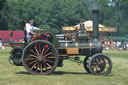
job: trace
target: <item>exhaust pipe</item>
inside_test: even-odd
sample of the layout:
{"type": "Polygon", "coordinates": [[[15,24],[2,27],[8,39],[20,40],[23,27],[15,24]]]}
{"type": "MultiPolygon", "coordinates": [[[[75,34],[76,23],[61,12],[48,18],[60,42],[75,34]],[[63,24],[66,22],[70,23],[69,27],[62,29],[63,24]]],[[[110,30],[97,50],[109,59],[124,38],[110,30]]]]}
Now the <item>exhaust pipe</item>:
{"type": "Polygon", "coordinates": [[[92,10],[93,18],[93,39],[98,39],[99,37],[99,10],[95,9],[96,10],[92,10]]]}

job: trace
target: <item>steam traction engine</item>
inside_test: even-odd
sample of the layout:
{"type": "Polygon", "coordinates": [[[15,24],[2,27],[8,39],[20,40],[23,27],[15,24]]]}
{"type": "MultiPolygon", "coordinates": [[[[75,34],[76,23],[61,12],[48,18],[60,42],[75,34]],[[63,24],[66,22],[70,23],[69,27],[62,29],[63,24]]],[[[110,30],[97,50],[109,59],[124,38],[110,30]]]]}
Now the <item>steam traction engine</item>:
{"type": "Polygon", "coordinates": [[[25,69],[32,74],[41,75],[47,75],[53,73],[56,67],[62,67],[63,65],[63,60],[68,59],[68,60],[72,60],[78,62],[79,64],[83,62],[80,59],[81,56],[85,56],[83,63],[85,70],[89,73],[96,75],[107,75],[111,72],[112,68],[112,62],[110,58],[109,57],[102,54],[102,48],[101,41],[97,38],[99,37],[98,32],[98,24],[99,26],[98,19],[98,15],[99,11],[97,10],[93,10],[93,35],[92,37],[88,37],[88,33],[84,27],[85,27],[84,24],[80,24],[80,29],[77,29],[75,30],[71,33],[67,33],[63,35],[55,35],[48,33],[40,34],[42,33],[37,33],[37,35],[32,38],[31,42],[27,44],[21,43],[10,43],[11,47],[13,47],[12,51],[11,52],[11,56],[9,57],[9,61],[15,65],[18,66],[24,66],[25,69]],[[62,38],[64,39],[60,39],[60,37],[62,38]],[[75,57],[70,57],[73,56],[75,57]]]}

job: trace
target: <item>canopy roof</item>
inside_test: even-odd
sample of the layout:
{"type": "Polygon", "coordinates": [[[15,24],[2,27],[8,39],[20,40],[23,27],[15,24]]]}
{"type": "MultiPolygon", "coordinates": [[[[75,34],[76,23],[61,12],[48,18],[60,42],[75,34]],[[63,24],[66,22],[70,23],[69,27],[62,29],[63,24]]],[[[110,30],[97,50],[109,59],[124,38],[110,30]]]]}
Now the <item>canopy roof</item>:
{"type": "MultiPolygon", "coordinates": [[[[117,32],[117,29],[112,27],[106,27],[103,25],[99,24],[99,31],[102,32],[117,32]]],[[[89,20],[82,23],[85,25],[85,29],[88,31],[92,32],[93,30],[93,21],[91,20],[89,20]]],[[[66,31],[72,31],[76,29],[79,29],[80,28],[80,24],[73,26],[67,26],[63,27],[63,30],[66,31]]]]}
{"type": "Polygon", "coordinates": [[[24,31],[10,31],[4,30],[0,30],[0,39],[20,39],[24,37],[24,31]]]}
{"type": "MultiPolygon", "coordinates": [[[[87,27],[93,27],[93,21],[91,20],[89,20],[82,23],[87,27]]],[[[80,27],[80,24],[76,25],[73,27],[80,27]]],[[[99,23],[99,27],[106,27],[104,26],[100,24],[99,23]]]]}

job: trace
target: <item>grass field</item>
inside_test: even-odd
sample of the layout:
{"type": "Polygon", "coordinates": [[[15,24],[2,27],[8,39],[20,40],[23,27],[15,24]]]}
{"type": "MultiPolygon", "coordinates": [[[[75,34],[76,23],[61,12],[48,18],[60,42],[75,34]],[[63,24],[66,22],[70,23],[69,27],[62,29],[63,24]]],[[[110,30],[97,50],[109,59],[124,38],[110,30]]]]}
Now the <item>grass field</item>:
{"type": "Polygon", "coordinates": [[[40,76],[32,75],[26,72],[27,71],[23,68],[25,67],[17,67],[9,64],[8,59],[9,54],[10,50],[10,48],[6,48],[5,50],[0,50],[0,85],[128,85],[128,51],[107,51],[103,53],[107,55],[112,59],[113,63],[113,68],[111,74],[110,74],[107,76],[97,76],[91,75],[86,72],[83,67],[83,65],[79,65],[76,63],[69,61],[64,61],[64,66],[61,68],[57,68],[54,74],[47,76],[40,76]]]}

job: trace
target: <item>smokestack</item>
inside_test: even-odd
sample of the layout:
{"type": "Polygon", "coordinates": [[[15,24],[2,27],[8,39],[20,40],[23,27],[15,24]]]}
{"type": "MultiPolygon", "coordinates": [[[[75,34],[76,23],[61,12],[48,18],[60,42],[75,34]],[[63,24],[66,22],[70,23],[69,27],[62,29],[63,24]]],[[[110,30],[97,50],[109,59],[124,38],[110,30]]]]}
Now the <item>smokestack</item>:
{"type": "Polygon", "coordinates": [[[84,23],[80,23],[80,28],[81,30],[85,30],[85,26],[84,23]]]}
{"type": "Polygon", "coordinates": [[[98,9],[94,9],[93,11],[92,9],[93,19],[93,38],[94,38],[98,39],[99,37],[99,10],[98,9]]]}

